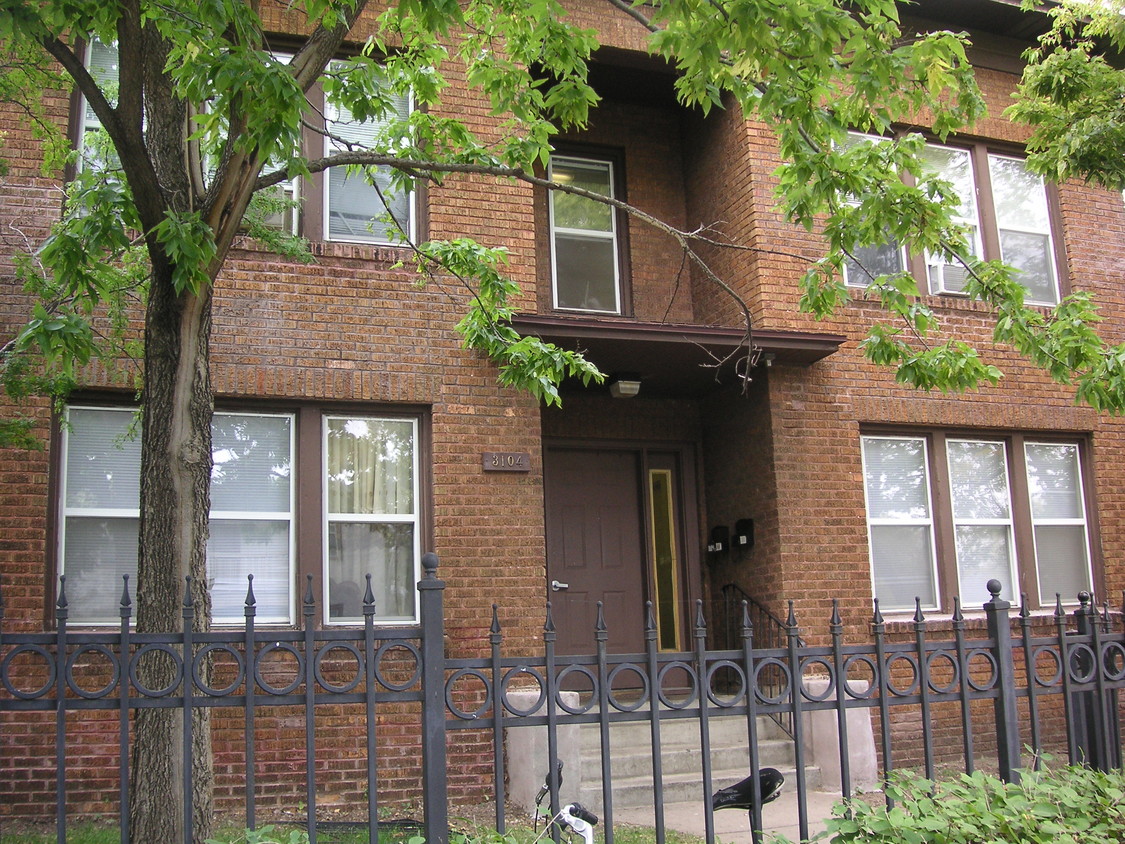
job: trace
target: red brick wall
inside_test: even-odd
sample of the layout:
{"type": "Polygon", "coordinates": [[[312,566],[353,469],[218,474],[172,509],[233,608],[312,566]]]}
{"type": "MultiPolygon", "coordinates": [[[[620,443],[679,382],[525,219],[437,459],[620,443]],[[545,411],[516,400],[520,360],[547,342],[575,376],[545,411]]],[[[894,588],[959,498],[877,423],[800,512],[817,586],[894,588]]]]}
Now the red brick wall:
{"type": "MultiPolygon", "coordinates": [[[[711,251],[715,268],[744,295],[760,328],[843,333],[848,339],[839,353],[809,367],[783,365],[758,371],[749,397],[719,393],[703,401],[638,399],[628,403],[570,394],[563,409],[541,411],[531,399],[497,386],[494,366],[462,348],[453,327],[467,296],[454,279],[437,280],[418,290],[413,274],[394,266],[404,250],[339,244],[316,245],[313,266],[287,262],[246,245],[234,253],[216,289],[213,384],[220,400],[263,398],[288,407],[311,401],[384,408],[404,405],[429,407],[432,461],[426,470],[433,508],[423,548],[439,553],[447,588],[447,649],[452,656],[483,654],[494,600],[512,652],[529,652],[541,636],[545,576],[541,446],[543,437],[694,442],[702,454],[700,531],[746,517],[755,519],[755,548],[723,559],[705,579],[711,588],[736,580],[781,615],[789,597],[810,637],[821,637],[835,597],[845,605],[849,636],[862,635],[869,619],[871,591],[859,447],[860,427],[870,424],[949,426],[983,431],[1028,430],[1089,435],[1093,450],[1100,549],[1109,595],[1125,589],[1124,446],[1120,421],[1072,405],[1070,393],[1003,349],[991,349],[989,317],[981,306],[957,300],[934,301],[946,330],[979,342],[1008,375],[1000,385],[963,396],[924,395],[905,389],[863,359],[855,346],[876,309],[858,301],[823,324],[797,312],[797,278],[822,247],[817,237],[786,225],[773,206],[774,139],[766,127],[717,111],[705,119],[671,109],[612,101],[601,108],[582,140],[624,149],[628,200],[687,228],[721,221],[724,234],[759,251],[711,251]],[[527,474],[483,473],[484,451],[529,452],[533,465],[527,474]]],[[[508,248],[524,308],[546,310],[545,201],[529,187],[458,176],[428,191],[428,229],[433,237],[469,236],[508,248]]],[[[5,602],[5,630],[48,628],[51,452],[0,451],[0,562],[5,602]]],[[[1118,194],[1067,184],[1059,196],[1071,284],[1096,292],[1105,305],[1107,339],[1122,341],[1125,210],[1118,194]]],[[[60,204],[60,183],[41,176],[35,142],[16,131],[4,143],[11,170],[0,186],[0,327],[7,337],[27,317],[28,303],[11,273],[11,252],[42,239],[60,204]]],[[[676,284],[680,257],[670,240],[633,221],[629,224],[635,314],[640,319],[736,324],[737,310],[701,276],[676,284]]],[[[5,814],[43,813],[54,787],[50,727],[7,716],[0,726],[0,791],[20,795],[0,808],[5,814]]],[[[341,712],[326,716],[316,735],[325,765],[325,795],[353,801],[360,795],[349,774],[362,768],[351,718],[341,712]]],[[[262,775],[291,776],[283,785],[262,785],[263,800],[280,808],[300,801],[291,712],[263,715],[262,775]]],[[[384,758],[404,774],[388,786],[388,799],[413,794],[415,749],[402,714],[388,712],[380,727],[385,738],[398,737],[384,758]]],[[[450,742],[457,791],[471,795],[487,779],[488,763],[481,736],[462,734],[450,742]]],[[[980,136],[1018,142],[1023,134],[999,118],[1015,80],[1010,74],[984,69],[980,75],[993,115],[976,130],[980,136]]],[[[215,734],[222,806],[237,804],[239,722],[219,719],[215,734]]],[[[603,26],[607,43],[639,48],[644,30],[606,7],[584,2],[577,19],[603,26]]],[[[444,107],[493,137],[492,120],[478,98],[453,87],[444,107]]],[[[75,805],[104,809],[105,777],[76,763],[73,780],[75,805]]],[[[115,764],[100,732],[76,718],[75,756],[115,764]]],[[[128,377],[91,366],[84,379],[93,387],[129,387],[128,377]]],[[[48,444],[48,407],[33,403],[43,444],[48,444]]],[[[64,123],[68,98],[55,95],[48,103],[55,118],[64,123]]],[[[3,125],[18,126],[18,117],[0,108],[3,125]]],[[[288,26],[278,11],[269,26],[288,26]]]]}

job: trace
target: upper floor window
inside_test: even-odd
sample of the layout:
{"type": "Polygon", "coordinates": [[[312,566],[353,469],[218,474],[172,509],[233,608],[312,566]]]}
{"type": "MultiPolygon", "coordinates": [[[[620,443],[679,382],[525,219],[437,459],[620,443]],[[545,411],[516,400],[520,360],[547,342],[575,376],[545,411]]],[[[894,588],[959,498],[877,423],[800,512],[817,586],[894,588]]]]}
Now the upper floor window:
{"type": "MultiPolygon", "coordinates": [[[[1041,178],[1029,171],[1023,158],[990,150],[984,143],[966,146],[928,144],[921,160],[926,171],[950,183],[959,201],[953,220],[965,229],[969,254],[987,260],[1002,260],[1016,270],[1016,278],[1026,289],[1027,303],[1050,306],[1058,303],[1060,296],[1059,263],[1047,187],[1041,178]]],[[[911,258],[907,264],[932,294],[963,294],[967,279],[965,267],[940,255],[929,254],[911,258]]],[[[895,243],[857,250],[856,261],[848,261],[844,280],[850,284],[864,286],[876,275],[900,270],[901,251],[895,243]]]]}
{"type": "MultiPolygon", "coordinates": [[[[395,241],[399,231],[412,237],[411,222],[412,195],[393,182],[390,167],[372,168],[370,175],[340,167],[333,167],[324,176],[324,239],[354,242],[385,243],[395,241]]],[[[324,155],[369,146],[390,120],[357,121],[345,106],[328,101],[323,105],[327,131],[324,141],[324,155]]],[[[405,120],[410,110],[410,102],[407,96],[392,96],[391,100],[395,117],[405,120]]]]}
{"type": "Polygon", "coordinates": [[[885,609],[913,609],[917,597],[925,608],[951,609],[949,596],[959,595],[966,608],[987,601],[986,583],[994,578],[1002,584],[1002,598],[1015,601],[1025,592],[1036,607],[1053,607],[1058,593],[1065,602],[1074,602],[1079,591],[1092,589],[1091,550],[1080,442],[1056,441],[1016,434],[1002,438],[951,435],[937,430],[927,435],[870,435],[861,438],[874,595],[885,609]]]}
{"type": "MultiPolygon", "coordinates": [[[[904,267],[905,258],[903,249],[895,242],[888,237],[887,242],[852,248],[852,254],[845,258],[843,269],[845,283],[852,286],[866,287],[878,276],[899,273],[904,267]]],[[[877,136],[863,134],[856,132],[849,132],[845,145],[849,147],[859,143],[878,143],[885,140],[877,136]]]]}
{"type": "MultiPolygon", "coordinates": [[[[418,418],[321,413],[312,407],[296,413],[215,412],[213,423],[210,530],[207,560],[214,623],[242,623],[249,574],[253,574],[257,622],[293,624],[306,572],[323,582],[325,623],[361,623],[366,574],[371,574],[378,621],[411,622],[415,617],[415,584],[419,575],[420,522],[418,476],[418,418]],[[318,562],[297,560],[298,543],[323,549],[318,562]],[[297,427],[301,424],[320,426],[320,436],[297,438],[297,427]],[[296,476],[300,465],[309,477],[296,476]],[[310,451],[298,453],[299,441],[310,451]]],[[[81,624],[117,624],[123,573],[135,587],[139,517],[140,442],[128,434],[135,414],[131,407],[68,407],[63,433],[60,484],[58,570],[67,577],[71,622],[81,624]]]]}
{"type": "MultiPolygon", "coordinates": [[[[560,191],[550,191],[549,201],[552,256],[552,286],[554,307],[558,309],[617,314],[622,313],[618,222],[615,208],[593,199],[560,191]]],[[[614,161],[553,155],[549,167],[549,177],[554,181],[615,198],[615,165],[614,161]]]]}
{"type": "MultiPolygon", "coordinates": [[[[77,145],[79,153],[78,168],[93,167],[103,171],[108,163],[117,164],[107,143],[108,139],[101,133],[102,123],[85,98],[81,98],[80,112],[81,120],[78,130],[77,145]]],[[[89,72],[111,102],[116,102],[119,73],[117,49],[95,40],[87,45],[85,61],[89,72]]]]}
{"type": "MultiPolygon", "coordinates": [[[[322,189],[312,190],[297,177],[282,182],[273,190],[289,204],[268,216],[265,222],[277,228],[314,239],[380,244],[397,242],[402,235],[414,237],[414,195],[391,179],[389,167],[370,167],[370,175],[357,169],[334,167],[312,179],[322,189]]],[[[387,127],[391,118],[357,121],[346,108],[325,99],[323,89],[318,86],[309,93],[311,111],[324,115],[325,134],[321,135],[307,129],[304,144],[312,158],[367,146],[387,127]]],[[[109,93],[115,96],[118,77],[117,49],[95,40],[87,49],[87,63],[96,81],[109,93]]],[[[83,116],[79,141],[83,159],[88,165],[104,156],[85,141],[101,124],[84,99],[80,105],[83,116]]],[[[409,96],[390,96],[393,117],[404,119],[409,115],[411,105],[409,96]]],[[[269,161],[263,170],[268,171],[282,165],[282,161],[269,161]]],[[[287,64],[292,56],[278,53],[273,58],[287,64]]]]}

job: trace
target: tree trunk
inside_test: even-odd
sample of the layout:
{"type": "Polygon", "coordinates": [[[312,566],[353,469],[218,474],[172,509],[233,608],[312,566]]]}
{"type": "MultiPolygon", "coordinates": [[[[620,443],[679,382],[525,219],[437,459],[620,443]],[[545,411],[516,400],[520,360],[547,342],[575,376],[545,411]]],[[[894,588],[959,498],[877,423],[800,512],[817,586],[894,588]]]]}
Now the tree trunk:
{"type": "MultiPolygon", "coordinates": [[[[211,321],[211,289],[177,295],[172,285],[170,267],[154,265],[146,316],[141,469],[140,551],[138,565],[137,632],[168,632],[182,629],[186,577],[192,577],[193,629],[200,632],[209,629],[210,603],[206,571],[213,398],[209,378],[209,337],[211,321]]],[[[137,716],[133,751],[130,817],[132,842],[178,844],[185,840],[184,795],[187,788],[192,796],[193,840],[199,844],[211,835],[213,772],[208,709],[193,710],[193,770],[188,771],[183,751],[183,709],[142,709],[137,716]]],[[[152,652],[139,668],[141,681],[149,688],[162,689],[175,682],[172,659],[152,652]]],[[[191,655],[184,655],[183,682],[176,694],[191,691],[191,655]]]]}

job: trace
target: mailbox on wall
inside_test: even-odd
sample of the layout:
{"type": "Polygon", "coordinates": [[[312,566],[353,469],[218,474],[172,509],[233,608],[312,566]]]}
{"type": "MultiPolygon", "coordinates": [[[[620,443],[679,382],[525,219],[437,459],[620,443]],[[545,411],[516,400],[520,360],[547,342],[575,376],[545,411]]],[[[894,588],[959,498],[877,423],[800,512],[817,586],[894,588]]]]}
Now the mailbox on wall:
{"type": "Polygon", "coordinates": [[[735,527],[734,534],[732,540],[733,547],[748,550],[754,546],[754,524],[753,519],[741,519],[736,522],[735,527]]]}
{"type": "Polygon", "coordinates": [[[713,556],[727,552],[730,547],[730,529],[726,526],[716,526],[712,528],[707,549],[709,555],[713,556]]]}

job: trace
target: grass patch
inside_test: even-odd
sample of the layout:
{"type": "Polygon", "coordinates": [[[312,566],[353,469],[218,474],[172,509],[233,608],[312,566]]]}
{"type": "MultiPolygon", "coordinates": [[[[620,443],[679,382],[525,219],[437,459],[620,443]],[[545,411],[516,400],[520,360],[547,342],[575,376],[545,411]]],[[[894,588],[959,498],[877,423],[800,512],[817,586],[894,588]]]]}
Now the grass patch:
{"type": "MultiPolygon", "coordinates": [[[[488,827],[455,818],[451,822],[451,841],[466,844],[533,844],[538,833],[529,825],[513,825],[504,837],[488,827]]],[[[301,844],[307,840],[302,827],[282,824],[262,827],[256,832],[228,828],[217,832],[212,840],[218,844],[301,844]]],[[[119,844],[120,836],[116,826],[88,822],[68,825],[67,844],[119,844]]],[[[369,844],[369,836],[363,825],[326,823],[317,826],[317,837],[319,844],[369,844]]],[[[56,838],[53,826],[34,827],[25,825],[17,829],[0,831],[0,844],[55,844],[56,838]]],[[[655,839],[653,828],[618,825],[614,829],[615,844],[652,844],[655,839]]],[[[419,830],[384,827],[380,829],[380,844],[409,844],[411,839],[422,834],[419,830]]],[[[665,839],[666,844],[700,844],[700,838],[667,829],[665,839]]],[[[595,837],[598,842],[605,840],[600,827],[595,827],[595,837]]],[[[539,842],[551,842],[550,835],[544,835],[539,842]]]]}

